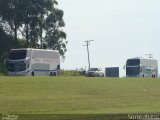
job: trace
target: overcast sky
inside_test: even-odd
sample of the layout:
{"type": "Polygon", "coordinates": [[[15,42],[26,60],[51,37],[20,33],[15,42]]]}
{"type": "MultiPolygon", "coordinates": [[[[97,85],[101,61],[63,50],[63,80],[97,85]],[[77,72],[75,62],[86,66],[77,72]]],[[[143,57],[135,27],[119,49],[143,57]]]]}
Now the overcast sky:
{"type": "Polygon", "coordinates": [[[157,60],[160,61],[160,0],[58,0],[59,4],[58,7],[64,11],[64,19],[67,26],[63,29],[67,34],[67,41],[68,41],[66,57],[65,61],[61,65],[61,69],[74,69],[84,67],[88,68],[87,51],[84,41],[89,40],[94,40],[89,47],[90,53],[91,67],[99,67],[103,69],[106,67],[120,67],[120,75],[124,76],[126,71],[122,69],[126,62],[126,59],[136,57],[146,57],[146,54],[152,53],[157,60]]]}

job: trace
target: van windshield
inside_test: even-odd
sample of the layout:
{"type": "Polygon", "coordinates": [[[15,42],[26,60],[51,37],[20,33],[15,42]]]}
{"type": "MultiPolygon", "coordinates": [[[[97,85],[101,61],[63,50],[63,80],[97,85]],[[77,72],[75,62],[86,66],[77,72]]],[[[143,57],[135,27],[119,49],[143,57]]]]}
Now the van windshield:
{"type": "Polygon", "coordinates": [[[12,60],[14,60],[25,59],[26,57],[26,55],[27,51],[25,50],[11,50],[9,53],[9,57],[8,58],[12,60]]]}
{"type": "Polygon", "coordinates": [[[98,71],[98,68],[91,68],[87,71],[98,71]]]}

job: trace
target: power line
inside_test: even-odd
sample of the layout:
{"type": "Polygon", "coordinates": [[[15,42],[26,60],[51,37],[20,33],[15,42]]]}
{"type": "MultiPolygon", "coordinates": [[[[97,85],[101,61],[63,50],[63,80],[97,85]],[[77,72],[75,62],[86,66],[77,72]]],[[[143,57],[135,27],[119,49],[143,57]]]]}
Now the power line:
{"type": "Polygon", "coordinates": [[[93,40],[87,40],[83,42],[87,43],[85,44],[87,45],[83,45],[87,47],[88,61],[88,69],[90,69],[90,61],[89,50],[89,46],[91,41],[95,41],[93,40]]]}

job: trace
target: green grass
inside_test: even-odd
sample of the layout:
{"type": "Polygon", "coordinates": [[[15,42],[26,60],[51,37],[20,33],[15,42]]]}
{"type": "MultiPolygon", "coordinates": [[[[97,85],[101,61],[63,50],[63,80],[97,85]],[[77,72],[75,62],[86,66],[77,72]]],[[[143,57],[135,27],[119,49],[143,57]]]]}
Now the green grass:
{"type": "Polygon", "coordinates": [[[118,114],[127,113],[160,113],[160,79],[138,79],[134,78],[130,79],[124,78],[99,78],[77,77],[0,77],[0,113],[28,114],[107,114],[114,113],[118,114]]]}

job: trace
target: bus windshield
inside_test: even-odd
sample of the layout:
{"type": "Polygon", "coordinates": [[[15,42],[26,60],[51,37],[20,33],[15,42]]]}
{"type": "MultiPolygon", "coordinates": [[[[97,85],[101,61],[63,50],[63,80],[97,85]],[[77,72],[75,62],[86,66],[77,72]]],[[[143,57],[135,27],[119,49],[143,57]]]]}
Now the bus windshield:
{"type": "Polygon", "coordinates": [[[126,74],[129,75],[138,75],[140,72],[140,67],[139,66],[137,67],[126,67],[126,74]]]}
{"type": "Polygon", "coordinates": [[[129,59],[131,60],[127,60],[127,66],[133,66],[140,65],[140,59],[129,59]]]}
{"type": "Polygon", "coordinates": [[[138,75],[140,72],[140,59],[129,59],[128,61],[127,59],[126,70],[126,75],[132,75],[130,76],[134,75],[138,75]]]}
{"type": "Polygon", "coordinates": [[[25,59],[26,57],[26,55],[27,51],[25,50],[11,50],[9,54],[9,57],[8,58],[12,60],[14,60],[25,59]]]}
{"type": "Polygon", "coordinates": [[[22,71],[26,70],[26,63],[23,62],[25,61],[21,61],[17,62],[8,62],[7,67],[8,71],[13,71],[11,72],[16,71],[22,71]]]}

